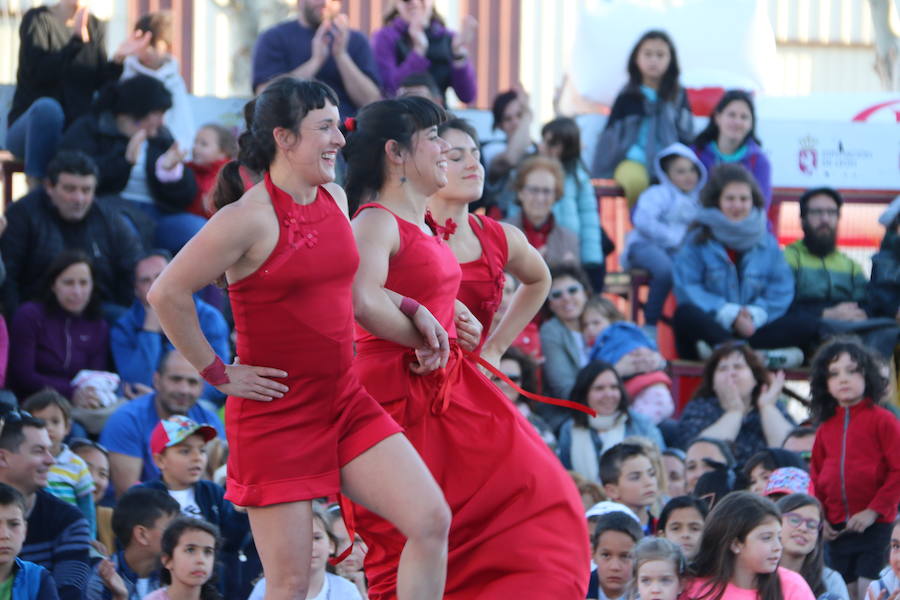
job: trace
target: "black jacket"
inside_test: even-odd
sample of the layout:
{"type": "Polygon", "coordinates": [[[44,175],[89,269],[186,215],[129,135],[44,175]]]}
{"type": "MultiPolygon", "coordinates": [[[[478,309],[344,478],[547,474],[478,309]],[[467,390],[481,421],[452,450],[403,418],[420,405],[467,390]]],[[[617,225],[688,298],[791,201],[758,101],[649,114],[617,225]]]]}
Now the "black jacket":
{"type": "Polygon", "coordinates": [[[117,80],[122,72],[122,65],[109,61],[106,52],[105,25],[93,15],[89,16],[88,27],[90,41],[86,44],[78,37],[73,36],[66,26],[53,16],[48,7],[44,6],[28,10],[25,14],[19,29],[20,41],[16,88],[8,120],[11,125],[39,97],[55,98],[61,105],[66,117],[66,123],[70,123],[89,110],[95,92],[105,84],[117,80]]]}
{"type": "Polygon", "coordinates": [[[65,249],[75,248],[83,250],[93,261],[96,285],[103,301],[129,307],[133,299],[133,269],[142,249],[136,235],[123,219],[117,209],[96,198],[82,222],[73,223],[62,220],[44,189],[38,189],[9,205],[6,211],[8,226],[0,240],[0,247],[7,270],[7,277],[1,289],[3,309],[10,316],[20,303],[35,298],[39,292],[47,269],[58,254],[65,249]]]}
{"type": "MultiPolygon", "coordinates": [[[[119,194],[127,185],[133,165],[124,157],[130,138],[119,132],[113,114],[109,112],[89,112],[77,120],[66,130],[60,145],[60,149],[80,150],[94,159],[101,171],[96,192],[97,196],[119,194]]],[[[165,127],[161,127],[158,135],[147,140],[146,165],[147,180],[154,203],[160,210],[171,213],[183,211],[191,202],[196,194],[196,183],[191,169],[184,168],[182,178],[173,182],[165,183],[157,180],[155,167],[157,160],[175,143],[172,135],[165,127]]]]}

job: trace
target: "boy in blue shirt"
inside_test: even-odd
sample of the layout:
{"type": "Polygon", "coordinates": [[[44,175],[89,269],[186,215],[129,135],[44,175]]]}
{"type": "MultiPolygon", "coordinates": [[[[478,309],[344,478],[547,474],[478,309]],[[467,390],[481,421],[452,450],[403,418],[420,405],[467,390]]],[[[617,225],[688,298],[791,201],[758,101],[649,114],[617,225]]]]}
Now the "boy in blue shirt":
{"type": "Polygon", "coordinates": [[[0,483],[0,600],[58,600],[56,586],[49,572],[44,568],[34,563],[17,558],[25,539],[27,528],[27,522],[25,518],[26,501],[20,492],[8,485],[0,483]]]}

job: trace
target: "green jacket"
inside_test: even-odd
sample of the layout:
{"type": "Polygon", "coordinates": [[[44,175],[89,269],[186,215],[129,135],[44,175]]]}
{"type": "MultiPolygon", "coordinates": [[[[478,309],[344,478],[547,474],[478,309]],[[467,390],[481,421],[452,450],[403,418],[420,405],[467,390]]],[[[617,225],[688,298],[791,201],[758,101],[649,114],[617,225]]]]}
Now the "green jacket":
{"type": "Polygon", "coordinates": [[[795,292],[792,310],[800,310],[810,312],[820,316],[823,310],[843,302],[856,302],[863,306],[866,296],[867,279],[860,265],[843,253],[835,251],[824,257],[811,254],[802,239],[784,248],[784,256],[793,273],[795,282],[795,292]]]}

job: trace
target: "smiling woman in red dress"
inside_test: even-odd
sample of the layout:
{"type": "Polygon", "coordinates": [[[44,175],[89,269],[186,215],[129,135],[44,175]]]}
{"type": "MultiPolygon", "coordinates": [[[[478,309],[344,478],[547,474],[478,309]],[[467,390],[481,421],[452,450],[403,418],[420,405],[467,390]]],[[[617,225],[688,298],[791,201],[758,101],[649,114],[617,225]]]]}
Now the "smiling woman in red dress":
{"type": "Polygon", "coordinates": [[[322,83],[284,78],[273,83],[245,109],[248,130],[241,136],[239,161],[226,166],[217,204],[222,208],[180,252],[155,283],[148,296],[169,339],[209,382],[227,395],[226,426],[230,449],[226,498],[248,510],[254,537],[266,574],[266,600],[305,598],[309,576],[312,533],[311,499],[340,492],[391,522],[403,534],[402,557],[395,565],[398,599],[441,599],[444,583],[450,513],[435,482],[399,427],[364,390],[352,366],[353,306],[350,288],[360,262],[347,216],[344,192],[332,183],[337,152],[343,145],[335,93],[322,83]],[[201,333],[191,295],[225,273],[237,330],[237,352],[242,364],[223,365],[201,333]],[[243,193],[238,170],[241,165],[264,174],[264,181],[243,193]]]}

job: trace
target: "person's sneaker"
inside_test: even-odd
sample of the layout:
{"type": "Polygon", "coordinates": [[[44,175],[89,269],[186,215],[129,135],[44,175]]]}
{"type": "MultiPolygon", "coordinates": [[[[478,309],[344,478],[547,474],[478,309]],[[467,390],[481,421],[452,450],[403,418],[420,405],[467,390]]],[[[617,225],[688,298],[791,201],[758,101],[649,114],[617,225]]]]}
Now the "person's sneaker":
{"type": "Polygon", "coordinates": [[[801,349],[797,347],[786,347],[780,348],[764,350],[765,362],[766,367],[771,370],[799,367],[803,363],[804,355],[801,349]]]}
{"type": "Polygon", "coordinates": [[[700,360],[704,361],[708,359],[711,355],[713,351],[712,347],[706,342],[702,340],[698,340],[696,343],[696,349],[700,360]]]}

